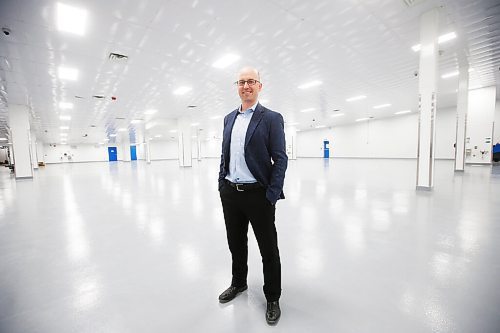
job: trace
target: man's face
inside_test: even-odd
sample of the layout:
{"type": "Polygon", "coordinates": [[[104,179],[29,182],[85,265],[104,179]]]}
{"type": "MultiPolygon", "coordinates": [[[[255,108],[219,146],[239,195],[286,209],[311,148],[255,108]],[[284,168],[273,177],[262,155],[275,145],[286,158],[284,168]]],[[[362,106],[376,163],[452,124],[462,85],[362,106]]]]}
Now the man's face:
{"type": "Polygon", "coordinates": [[[253,85],[249,85],[247,81],[243,86],[237,85],[239,95],[241,99],[242,103],[251,104],[251,105],[255,104],[258,98],[259,93],[262,89],[262,85],[259,81],[258,75],[254,70],[250,70],[240,72],[238,77],[238,81],[243,80],[245,81],[250,80],[254,80],[258,81],[253,85]]]}

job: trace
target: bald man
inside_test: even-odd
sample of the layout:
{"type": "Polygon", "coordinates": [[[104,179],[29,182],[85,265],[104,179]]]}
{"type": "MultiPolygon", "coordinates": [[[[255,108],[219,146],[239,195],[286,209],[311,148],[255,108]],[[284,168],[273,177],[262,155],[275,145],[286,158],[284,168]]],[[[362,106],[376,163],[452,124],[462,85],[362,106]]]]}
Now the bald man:
{"type": "Polygon", "coordinates": [[[278,113],[267,109],[258,102],[258,96],[262,89],[259,72],[255,68],[246,67],[241,70],[235,83],[241,100],[241,105],[225,117],[219,178],[219,189],[224,215],[228,243],[232,258],[232,283],[219,297],[221,303],[229,302],[242,292],[247,290],[248,226],[251,222],[262,258],[264,279],[263,289],[267,301],[266,320],[269,325],[276,325],[281,315],[279,300],[281,293],[281,267],[275,219],[275,206],[277,201],[284,198],[283,187],[288,158],[286,154],[284,123],[283,117],[278,113]]]}

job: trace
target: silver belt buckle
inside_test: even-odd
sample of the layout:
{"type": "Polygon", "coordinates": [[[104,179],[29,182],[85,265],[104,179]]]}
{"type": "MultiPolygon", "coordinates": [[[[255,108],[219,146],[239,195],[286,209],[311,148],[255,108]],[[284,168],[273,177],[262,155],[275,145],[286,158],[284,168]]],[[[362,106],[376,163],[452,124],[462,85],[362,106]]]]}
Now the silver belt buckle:
{"type": "Polygon", "coordinates": [[[244,185],[242,184],[235,184],[236,186],[237,191],[243,192],[244,190],[239,188],[240,185],[244,185]]]}

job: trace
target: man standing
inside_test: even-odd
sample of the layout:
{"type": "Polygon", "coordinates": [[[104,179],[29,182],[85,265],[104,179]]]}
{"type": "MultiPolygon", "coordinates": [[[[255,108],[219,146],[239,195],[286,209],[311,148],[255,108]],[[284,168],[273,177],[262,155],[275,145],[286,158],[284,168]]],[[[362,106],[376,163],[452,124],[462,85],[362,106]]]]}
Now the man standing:
{"type": "Polygon", "coordinates": [[[248,225],[250,221],[256,238],[262,258],[264,278],[263,290],[267,301],[266,316],[267,323],[272,325],[277,323],[281,315],[279,300],[281,293],[281,267],[275,223],[275,205],[278,199],[284,199],[283,188],[285,174],[288,159],[286,153],[283,117],[279,113],[271,111],[258,103],[258,96],[262,88],[259,72],[253,68],[245,67],[240,72],[236,83],[242,106],[225,116],[219,179],[219,190],[223,208],[228,243],[232,258],[232,281],[230,287],[219,296],[219,301],[225,304],[247,289],[248,225]]]}

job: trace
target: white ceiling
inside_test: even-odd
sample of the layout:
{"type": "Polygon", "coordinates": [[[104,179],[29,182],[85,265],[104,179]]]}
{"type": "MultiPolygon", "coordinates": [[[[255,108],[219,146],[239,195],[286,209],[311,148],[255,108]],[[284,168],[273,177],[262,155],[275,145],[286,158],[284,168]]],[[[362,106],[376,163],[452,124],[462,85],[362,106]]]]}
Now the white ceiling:
{"type": "MultiPolygon", "coordinates": [[[[232,84],[240,67],[250,65],[260,68],[263,85],[262,104],[282,113],[286,122],[304,130],[320,125],[331,126],[350,123],[361,117],[388,117],[401,110],[417,110],[418,80],[414,75],[418,68],[419,55],[410,48],[419,42],[419,16],[434,7],[440,7],[440,33],[457,32],[458,38],[440,45],[440,75],[458,69],[459,62],[468,62],[472,68],[470,86],[500,86],[500,5],[497,1],[447,0],[438,1],[370,0],[303,1],[291,0],[218,1],[214,0],[82,1],[61,0],[65,4],[87,9],[87,27],[83,36],[58,31],[56,24],[56,1],[40,0],[1,0],[0,5],[0,25],[11,30],[10,36],[0,35],[0,137],[7,136],[8,104],[25,104],[29,106],[38,140],[48,143],[61,143],[60,132],[68,132],[68,143],[99,143],[121,128],[126,128],[132,142],[142,142],[143,138],[161,135],[163,139],[175,136],[176,118],[187,115],[208,135],[221,132],[222,119],[212,117],[224,115],[239,105],[238,94],[232,84]],[[75,82],[58,79],[57,71],[60,65],[79,69],[79,77],[75,82]],[[213,68],[212,64],[227,53],[239,54],[240,60],[225,69],[213,68]],[[128,55],[128,61],[118,62],[107,59],[110,52],[128,55]],[[298,85],[319,79],[323,85],[299,90],[298,85]],[[187,85],[193,89],[183,96],[174,95],[173,90],[187,85]],[[73,110],[60,110],[59,102],[74,102],[73,110]],[[366,99],[348,103],[346,98],[366,94],[366,99]],[[390,102],[391,107],[377,110],[372,106],[390,102]],[[147,109],[158,109],[154,115],[144,115],[147,109]],[[71,115],[71,121],[60,120],[59,115],[71,115]],[[299,111],[309,107],[315,110],[305,113],[299,111]],[[139,124],[131,124],[132,119],[142,119],[139,124]],[[103,95],[103,99],[94,99],[92,95],[103,95]],[[336,113],[345,113],[339,117],[330,117],[336,113]],[[69,126],[69,130],[61,130],[59,126],[69,126]],[[415,2],[410,7],[404,2],[415,2]]],[[[457,77],[446,80],[439,78],[438,104],[443,107],[456,105],[457,77]]]]}

